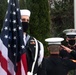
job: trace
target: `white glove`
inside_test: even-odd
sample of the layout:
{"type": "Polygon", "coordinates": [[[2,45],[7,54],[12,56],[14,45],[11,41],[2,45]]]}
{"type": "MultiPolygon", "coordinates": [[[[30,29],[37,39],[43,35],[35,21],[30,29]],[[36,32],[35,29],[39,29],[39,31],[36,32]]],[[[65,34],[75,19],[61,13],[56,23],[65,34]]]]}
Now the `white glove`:
{"type": "Polygon", "coordinates": [[[27,72],[27,75],[33,75],[33,73],[31,72],[27,72]]]}
{"type": "MultiPolygon", "coordinates": [[[[27,75],[32,75],[34,74],[31,72],[27,72],[27,75]]],[[[36,74],[35,74],[34,75],[38,75],[36,74]]]]}

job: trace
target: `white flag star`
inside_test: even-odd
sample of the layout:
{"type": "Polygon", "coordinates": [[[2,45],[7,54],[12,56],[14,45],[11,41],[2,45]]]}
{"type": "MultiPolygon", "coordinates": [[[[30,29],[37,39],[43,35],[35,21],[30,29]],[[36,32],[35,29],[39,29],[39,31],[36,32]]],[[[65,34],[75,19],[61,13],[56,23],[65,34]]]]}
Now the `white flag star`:
{"type": "Polygon", "coordinates": [[[21,46],[23,50],[25,47],[24,45],[21,46]]]}
{"type": "Polygon", "coordinates": [[[13,20],[13,23],[16,23],[16,20],[13,20]]]}
{"type": "Polygon", "coordinates": [[[11,4],[12,6],[12,3],[11,4]]]}
{"type": "Polygon", "coordinates": [[[16,53],[14,53],[14,56],[16,56],[16,53]]]}
{"type": "Polygon", "coordinates": [[[8,47],[10,47],[10,44],[8,44],[8,47]]]}
{"type": "Polygon", "coordinates": [[[3,28],[6,30],[8,30],[8,27],[3,28]]]}
{"type": "Polygon", "coordinates": [[[13,6],[15,6],[15,3],[13,3],[13,6]]]}
{"type": "Polygon", "coordinates": [[[20,22],[22,22],[22,19],[20,19],[20,22]]]}
{"type": "Polygon", "coordinates": [[[11,29],[9,27],[9,31],[11,31],[11,29]]]}
{"type": "Polygon", "coordinates": [[[21,28],[23,27],[19,27],[19,30],[23,29],[21,28]]]}
{"type": "Polygon", "coordinates": [[[8,37],[8,35],[5,35],[6,40],[8,37]]]}
{"type": "Polygon", "coordinates": [[[16,39],[16,35],[13,39],[15,40],[16,39]]]}
{"type": "Polygon", "coordinates": [[[9,20],[5,19],[5,23],[6,22],[9,20]]]}
{"type": "Polygon", "coordinates": [[[16,29],[16,28],[14,28],[13,30],[15,33],[16,29]]]}
{"type": "Polygon", "coordinates": [[[19,11],[19,8],[15,9],[18,11],[19,11]]]}
{"type": "Polygon", "coordinates": [[[14,48],[16,48],[16,45],[14,45],[14,48]]]}
{"type": "Polygon", "coordinates": [[[8,14],[8,11],[5,13],[8,14]]]}
{"type": "Polygon", "coordinates": [[[16,15],[16,12],[13,12],[13,15],[16,15]]]}

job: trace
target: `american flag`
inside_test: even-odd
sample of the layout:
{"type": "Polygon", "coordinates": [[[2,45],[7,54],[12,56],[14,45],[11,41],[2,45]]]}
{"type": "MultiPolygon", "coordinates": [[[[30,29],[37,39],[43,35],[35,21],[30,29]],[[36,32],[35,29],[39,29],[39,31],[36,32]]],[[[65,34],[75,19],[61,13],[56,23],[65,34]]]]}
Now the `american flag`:
{"type": "Polygon", "coordinates": [[[4,21],[3,26],[0,37],[0,75],[27,75],[27,63],[26,55],[25,51],[24,53],[25,49],[23,38],[23,33],[21,19],[20,11],[19,6],[18,0],[9,0],[8,7],[7,11],[6,12],[5,20],[4,21]]]}

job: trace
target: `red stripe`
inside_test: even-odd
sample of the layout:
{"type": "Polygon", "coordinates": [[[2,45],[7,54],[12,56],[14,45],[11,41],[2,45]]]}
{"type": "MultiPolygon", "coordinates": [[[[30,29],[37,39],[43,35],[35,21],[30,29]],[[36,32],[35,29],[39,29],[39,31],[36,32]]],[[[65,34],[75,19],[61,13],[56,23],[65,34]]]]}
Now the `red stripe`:
{"type": "Polygon", "coordinates": [[[23,65],[25,72],[26,75],[27,75],[28,67],[27,68],[27,63],[26,54],[22,54],[21,58],[22,60],[23,65]]]}
{"type": "Polygon", "coordinates": [[[9,71],[7,71],[7,75],[11,75],[9,71]]]}
{"type": "Polygon", "coordinates": [[[0,52],[0,64],[1,62],[1,50],[0,52]]]}
{"type": "Polygon", "coordinates": [[[7,61],[2,55],[1,53],[1,65],[3,69],[7,72],[7,61]]]}
{"type": "Polygon", "coordinates": [[[8,75],[11,75],[9,71],[8,72],[7,64],[7,60],[3,57],[1,51],[0,53],[0,57],[1,67],[5,70],[8,75]]]}
{"type": "Polygon", "coordinates": [[[21,63],[19,61],[17,64],[17,67],[18,65],[16,75],[21,75],[21,63]]]}
{"type": "MultiPolygon", "coordinates": [[[[22,63],[25,71],[25,75],[27,75],[27,63],[26,54],[23,54],[21,57],[22,63]]],[[[16,75],[21,75],[21,66],[22,66],[20,62],[18,62],[17,65],[17,70],[16,75]]]]}

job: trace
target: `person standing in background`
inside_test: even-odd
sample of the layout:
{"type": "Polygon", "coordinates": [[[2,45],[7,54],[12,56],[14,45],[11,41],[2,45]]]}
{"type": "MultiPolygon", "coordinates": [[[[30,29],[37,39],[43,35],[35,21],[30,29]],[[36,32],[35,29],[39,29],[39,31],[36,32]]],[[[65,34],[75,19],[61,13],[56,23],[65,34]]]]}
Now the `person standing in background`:
{"type": "MultiPolygon", "coordinates": [[[[66,34],[66,38],[67,46],[68,48],[72,49],[72,51],[76,52],[76,29],[66,29],[62,32],[66,34]]],[[[64,58],[68,58],[74,61],[75,62],[76,62],[76,58],[75,60],[73,59],[74,57],[66,51],[63,49],[62,51],[61,49],[60,55],[64,58]],[[64,55],[65,55],[65,56],[64,57],[64,55]]],[[[76,75],[76,71],[75,70],[74,75],[76,75]]]]}
{"type": "Polygon", "coordinates": [[[28,35],[27,32],[28,28],[30,25],[29,26],[30,16],[31,12],[29,10],[25,9],[21,9],[20,12],[21,12],[22,26],[23,30],[23,34],[24,38],[23,38],[25,45],[26,50],[23,52],[26,52],[27,58],[28,62],[27,60],[28,64],[28,74],[26,75],[37,75],[38,68],[41,64],[44,56],[44,48],[42,43],[38,40],[32,36],[28,35]]]}

